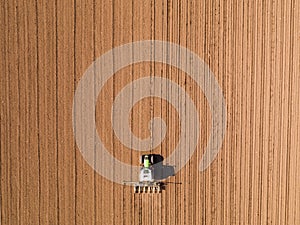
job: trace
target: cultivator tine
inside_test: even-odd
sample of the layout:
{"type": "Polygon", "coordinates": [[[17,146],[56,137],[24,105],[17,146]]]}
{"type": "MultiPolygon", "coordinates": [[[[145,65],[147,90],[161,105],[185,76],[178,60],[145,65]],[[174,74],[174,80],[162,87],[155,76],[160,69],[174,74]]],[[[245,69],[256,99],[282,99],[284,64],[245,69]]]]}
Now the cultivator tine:
{"type": "Polygon", "coordinates": [[[144,186],[143,184],[141,185],[134,186],[134,193],[160,193],[162,191],[162,187],[159,184],[155,183],[154,184],[146,185],[144,186]]]}
{"type": "Polygon", "coordinates": [[[159,186],[157,186],[156,189],[157,193],[161,192],[159,190],[159,186]]]}
{"type": "Polygon", "coordinates": [[[155,186],[153,186],[152,189],[152,193],[153,193],[157,192],[155,190],[155,186]]]}

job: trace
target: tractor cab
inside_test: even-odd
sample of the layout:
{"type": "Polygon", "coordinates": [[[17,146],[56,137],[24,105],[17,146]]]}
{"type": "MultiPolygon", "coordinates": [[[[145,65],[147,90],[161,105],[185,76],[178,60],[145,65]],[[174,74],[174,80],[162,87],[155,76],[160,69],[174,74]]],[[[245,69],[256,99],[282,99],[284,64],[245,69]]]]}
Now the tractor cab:
{"type": "Polygon", "coordinates": [[[140,182],[150,182],[154,180],[153,173],[153,171],[150,166],[151,165],[150,162],[148,155],[145,155],[143,158],[143,166],[140,171],[140,179],[139,177],[140,182]]]}

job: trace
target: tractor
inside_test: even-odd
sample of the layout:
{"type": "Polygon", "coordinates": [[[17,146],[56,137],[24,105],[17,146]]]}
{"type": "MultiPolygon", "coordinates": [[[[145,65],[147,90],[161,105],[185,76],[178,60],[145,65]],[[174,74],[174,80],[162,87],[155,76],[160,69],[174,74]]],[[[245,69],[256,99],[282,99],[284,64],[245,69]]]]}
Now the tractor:
{"type": "Polygon", "coordinates": [[[141,166],[139,176],[139,181],[135,182],[128,181],[123,183],[126,184],[130,183],[134,188],[134,193],[159,193],[163,190],[164,183],[160,181],[161,176],[158,176],[162,167],[161,167],[163,159],[164,158],[160,155],[154,154],[149,154],[145,155],[140,156],[140,164],[141,166]]]}

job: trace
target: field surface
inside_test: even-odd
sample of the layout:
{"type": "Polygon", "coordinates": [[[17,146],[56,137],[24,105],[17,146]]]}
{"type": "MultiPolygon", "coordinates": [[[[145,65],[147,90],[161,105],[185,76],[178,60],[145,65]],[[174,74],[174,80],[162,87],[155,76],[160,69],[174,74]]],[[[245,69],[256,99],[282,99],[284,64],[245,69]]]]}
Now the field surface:
{"type": "MultiPolygon", "coordinates": [[[[143,0],[138,1],[124,0],[11,0],[0,2],[0,45],[1,49],[0,70],[0,128],[1,142],[0,167],[1,187],[0,192],[1,224],[23,225],[28,224],[101,224],[105,225],[132,224],[198,225],[203,224],[261,224],[292,225],[300,224],[300,13],[300,1],[295,0],[251,1],[226,1],[200,0],[183,1],[143,0]],[[75,91],[88,67],[100,56],[115,47],[139,40],[162,40],[178,44],[196,53],[211,69],[223,93],[226,104],[226,132],[219,154],[207,169],[200,173],[199,165],[211,134],[211,111],[203,91],[188,74],[178,68],[154,61],[137,63],[118,70],[105,84],[97,97],[95,119],[98,136],[110,154],[120,161],[132,165],[138,165],[141,152],[123,144],[112,128],[112,122],[120,116],[128,121],[132,133],[141,139],[150,138],[150,144],[155,141],[152,130],[151,118],[160,116],[166,123],[166,134],[161,143],[148,151],[167,157],[173,153],[181,138],[193,136],[187,132],[180,132],[182,122],[175,107],[165,99],[150,96],[155,87],[154,78],[167,78],[182,87],[194,103],[200,119],[199,139],[194,153],[186,165],[173,176],[168,178],[166,188],[161,193],[133,194],[132,187],[115,183],[97,173],[84,159],[73,135],[72,110],[75,91]],[[119,108],[111,107],[123,87],[139,79],[150,75],[149,96],[136,103],[128,115],[119,108]]],[[[122,176],[122,168],[110,170],[114,176],[122,176]]],[[[185,115],[190,115],[188,108],[182,104],[185,115]]],[[[167,89],[168,95],[177,95],[171,89],[167,89]]],[[[136,88],[132,96],[144,90],[136,88]]],[[[78,132],[84,128],[75,127],[78,132]]],[[[116,55],[114,62],[119,62],[116,55]]]]}

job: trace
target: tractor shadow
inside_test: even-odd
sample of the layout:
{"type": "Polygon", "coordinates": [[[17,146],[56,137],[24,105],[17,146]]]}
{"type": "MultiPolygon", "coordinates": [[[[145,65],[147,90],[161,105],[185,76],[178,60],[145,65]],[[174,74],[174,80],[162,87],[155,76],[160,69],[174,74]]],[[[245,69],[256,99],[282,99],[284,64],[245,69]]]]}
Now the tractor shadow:
{"type": "Polygon", "coordinates": [[[164,158],[162,155],[156,154],[151,154],[150,157],[150,161],[154,170],[154,179],[157,180],[162,180],[166,179],[171,176],[175,176],[175,170],[174,166],[170,165],[164,165],[163,162],[164,158]]]}
{"type": "Polygon", "coordinates": [[[154,179],[157,180],[162,180],[166,179],[171,176],[175,176],[175,171],[174,166],[167,165],[163,165],[162,161],[161,163],[157,163],[153,165],[154,171],[154,179]]]}

